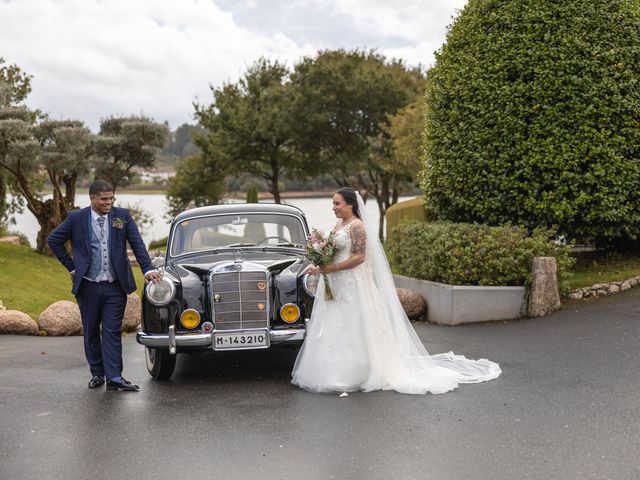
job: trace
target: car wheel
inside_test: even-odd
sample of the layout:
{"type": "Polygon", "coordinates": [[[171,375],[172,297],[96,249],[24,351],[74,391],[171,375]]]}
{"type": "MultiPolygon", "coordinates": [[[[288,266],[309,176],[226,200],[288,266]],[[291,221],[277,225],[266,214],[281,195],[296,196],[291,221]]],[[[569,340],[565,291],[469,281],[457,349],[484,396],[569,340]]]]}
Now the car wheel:
{"type": "Polygon", "coordinates": [[[145,354],[147,369],[152,377],[157,380],[162,380],[169,379],[173,373],[175,368],[177,355],[173,355],[169,354],[169,350],[165,348],[157,348],[145,347],[145,354]]]}

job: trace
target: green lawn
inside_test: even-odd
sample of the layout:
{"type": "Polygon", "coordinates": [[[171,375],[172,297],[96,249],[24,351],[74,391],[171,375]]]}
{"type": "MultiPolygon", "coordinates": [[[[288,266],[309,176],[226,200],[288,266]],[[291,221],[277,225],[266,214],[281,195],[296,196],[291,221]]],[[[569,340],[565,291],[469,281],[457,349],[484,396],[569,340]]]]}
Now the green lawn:
{"type": "MultiPolygon", "coordinates": [[[[71,290],[71,281],[68,272],[55,258],[38,254],[29,247],[4,244],[0,242],[0,299],[6,308],[18,310],[28,314],[36,321],[41,312],[51,304],[60,300],[74,300],[71,290]]],[[[134,268],[134,273],[138,287],[138,293],[140,296],[143,283],[142,274],[139,268],[134,268]]]]}
{"type": "Polygon", "coordinates": [[[577,261],[573,269],[574,275],[569,281],[571,289],[575,289],[590,286],[599,283],[606,283],[616,281],[621,281],[636,276],[640,276],[640,255],[634,254],[630,254],[626,255],[596,252],[590,252],[576,255],[577,261]]]}

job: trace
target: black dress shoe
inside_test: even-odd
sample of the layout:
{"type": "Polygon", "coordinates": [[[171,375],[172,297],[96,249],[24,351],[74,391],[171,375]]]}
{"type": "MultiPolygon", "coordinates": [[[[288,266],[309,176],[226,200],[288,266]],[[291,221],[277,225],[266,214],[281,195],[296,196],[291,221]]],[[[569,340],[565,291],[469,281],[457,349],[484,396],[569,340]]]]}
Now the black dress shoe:
{"type": "Polygon", "coordinates": [[[88,388],[90,389],[94,389],[99,387],[103,385],[105,381],[103,377],[94,375],[91,379],[88,384],[88,388]]]}
{"type": "Polygon", "coordinates": [[[106,385],[106,390],[111,390],[134,391],[138,391],[139,389],[138,385],[133,384],[122,377],[122,382],[119,382],[111,380],[107,380],[106,385]]]}

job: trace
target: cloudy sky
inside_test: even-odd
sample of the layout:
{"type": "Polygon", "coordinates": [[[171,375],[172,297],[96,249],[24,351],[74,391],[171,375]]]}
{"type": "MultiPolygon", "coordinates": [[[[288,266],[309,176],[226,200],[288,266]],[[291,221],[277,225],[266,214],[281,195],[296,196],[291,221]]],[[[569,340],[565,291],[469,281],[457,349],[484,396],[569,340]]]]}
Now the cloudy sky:
{"type": "Polygon", "coordinates": [[[218,86],[238,79],[249,65],[261,56],[286,62],[290,66],[306,55],[312,55],[320,49],[345,48],[374,48],[386,56],[404,59],[410,65],[431,65],[434,51],[443,44],[446,28],[467,0],[0,0],[0,57],[19,66],[34,77],[28,104],[49,113],[52,118],[79,118],[96,131],[101,117],[112,115],[145,114],[159,121],[168,121],[174,128],[185,122],[192,122],[193,101],[210,101],[209,85],[218,86]]]}

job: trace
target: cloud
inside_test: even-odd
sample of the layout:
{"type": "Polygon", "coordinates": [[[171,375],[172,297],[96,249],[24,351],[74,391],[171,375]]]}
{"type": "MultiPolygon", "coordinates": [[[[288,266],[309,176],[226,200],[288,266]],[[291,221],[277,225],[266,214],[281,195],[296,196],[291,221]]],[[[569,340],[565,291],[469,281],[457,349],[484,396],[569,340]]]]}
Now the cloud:
{"type": "Polygon", "coordinates": [[[131,2],[124,0],[11,0],[0,3],[0,54],[10,63],[15,63],[34,76],[29,104],[51,113],[53,117],[79,118],[88,122],[94,130],[102,116],[145,113],[160,121],[168,120],[174,126],[190,120],[192,101],[198,97],[205,102],[210,98],[208,84],[220,85],[225,81],[234,81],[261,55],[291,62],[315,50],[309,45],[299,45],[283,34],[263,35],[238,27],[231,14],[221,10],[210,0],[148,0],[131,2]]]}
{"type": "Polygon", "coordinates": [[[96,130],[101,117],[113,115],[146,114],[159,121],[167,121],[174,127],[192,120],[194,98],[206,103],[211,99],[209,85],[220,86],[224,81],[236,81],[249,66],[261,56],[293,64],[305,55],[312,55],[321,48],[375,48],[389,57],[403,58],[410,64],[429,64],[444,39],[444,32],[456,8],[461,8],[467,0],[393,0],[290,0],[286,2],[271,0],[51,0],[2,0],[0,4],[0,55],[34,76],[32,93],[28,100],[29,105],[50,113],[53,118],[78,118],[96,130]]]}
{"type": "Polygon", "coordinates": [[[391,2],[387,0],[301,0],[318,4],[324,4],[338,15],[350,17],[353,21],[354,27],[364,32],[376,32],[378,36],[380,51],[388,57],[402,58],[409,64],[430,65],[433,59],[433,52],[440,48],[445,39],[446,29],[458,11],[463,8],[468,0],[431,0],[427,1],[405,0],[395,0],[391,2]],[[396,47],[388,46],[385,37],[395,39],[396,47]]]}

